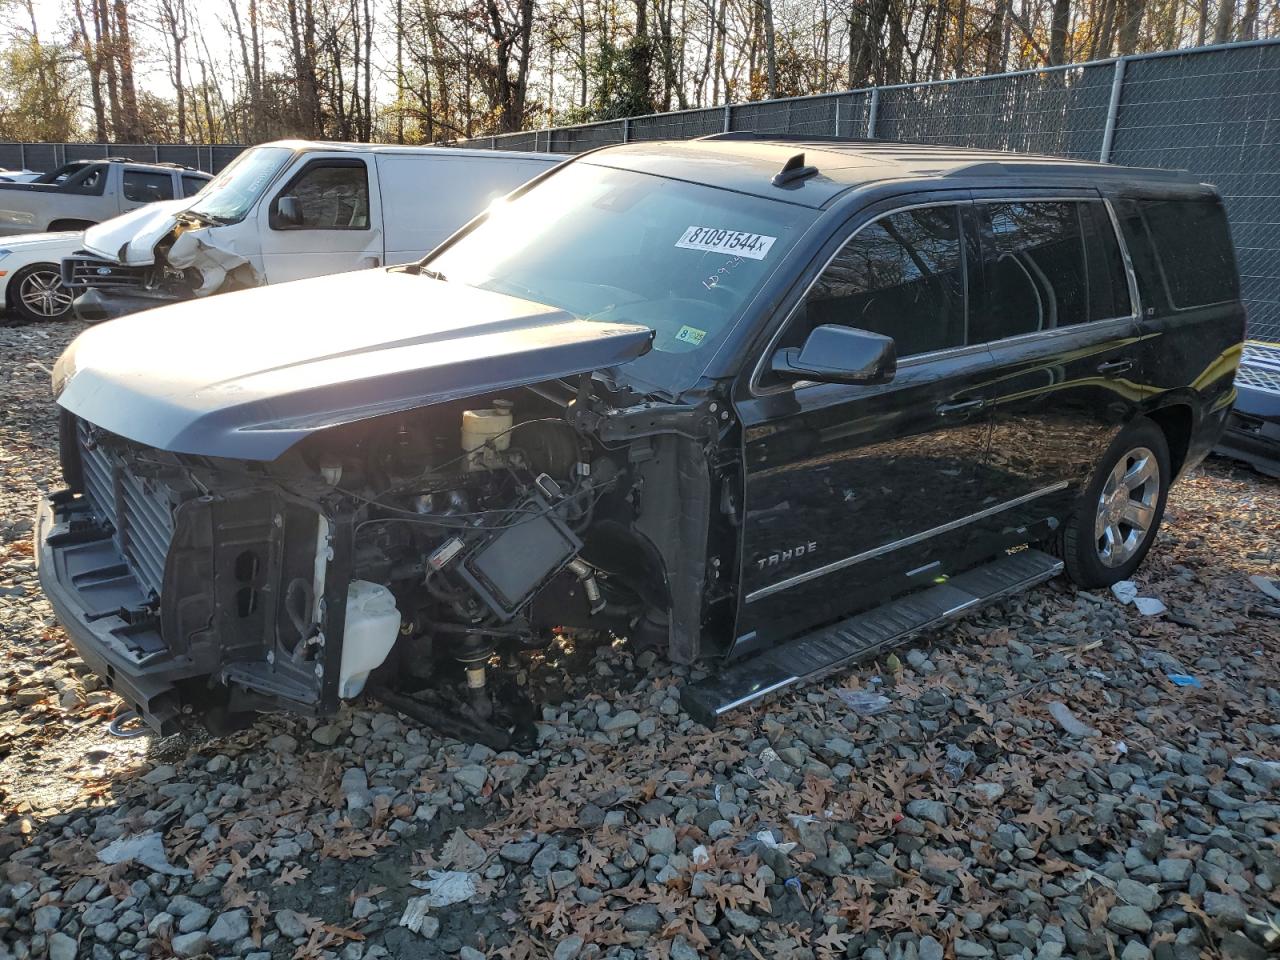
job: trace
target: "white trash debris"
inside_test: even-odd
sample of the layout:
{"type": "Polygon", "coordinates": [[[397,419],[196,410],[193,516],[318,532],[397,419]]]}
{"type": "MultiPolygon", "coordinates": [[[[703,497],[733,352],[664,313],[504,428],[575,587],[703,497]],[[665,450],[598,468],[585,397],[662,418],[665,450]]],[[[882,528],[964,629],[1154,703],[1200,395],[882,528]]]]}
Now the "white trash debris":
{"type": "Polygon", "coordinates": [[[1135,597],[1133,603],[1139,613],[1145,616],[1154,616],[1166,612],[1166,607],[1159,599],[1144,597],[1135,597]]]}
{"type": "Polygon", "coordinates": [[[173,866],[168,861],[164,848],[162,835],[158,832],[149,833],[119,838],[98,851],[98,859],[105,864],[112,865],[130,862],[144,866],[157,873],[178,876],[191,876],[190,870],[173,866]]]}
{"type": "Polygon", "coordinates": [[[1132,602],[1138,595],[1138,587],[1136,583],[1127,580],[1117,582],[1111,586],[1111,590],[1114,596],[1122,603],[1127,604],[1132,602]]]}
{"type": "Polygon", "coordinates": [[[1069,736],[1078,737],[1095,737],[1099,735],[1099,731],[1079,720],[1066,705],[1058,701],[1053,701],[1048,706],[1049,713],[1058,724],[1069,736]]]}
{"type": "Polygon", "coordinates": [[[1133,604],[1140,614],[1147,616],[1153,616],[1166,612],[1166,607],[1159,599],[1138,596],[1138,585],[1132,581],[1118,581],[1112,585],[1111,590],[1114,596],[1123,604],[1133,604]]]}
{"type": "Polygon", "coordinates": [[[706,845],[698,845],[693,850],[691,854],[691,860],[694,865],[702,865],[710,862],[710,855],[706,845]]]}
{"type": "Polygon", "coordinates": [[[429,892],[416,900],[425,902],[425,907],[438,908],[465,901],[475,896],[476,892],[475,880],[472,874],[461,871],[439,871],[431,870],[429,874],[430,880],[412,880],[411,885],[429,892]]]}
{"type": "Polygon", "coordinates": [[[1274,581],[1259,575],[1251,575],[1249,578],[1250,582],[1260,591],[1267,596],[1276,601],[1280,601],[1280,586],[1274,581]]]}
{"type": "Polygon", "coordinates": [[[419,933],[429,917],[429,897],[424,896],[409,899],[399,922],[400,926],[406,927],[415,933],[419,933]]]}

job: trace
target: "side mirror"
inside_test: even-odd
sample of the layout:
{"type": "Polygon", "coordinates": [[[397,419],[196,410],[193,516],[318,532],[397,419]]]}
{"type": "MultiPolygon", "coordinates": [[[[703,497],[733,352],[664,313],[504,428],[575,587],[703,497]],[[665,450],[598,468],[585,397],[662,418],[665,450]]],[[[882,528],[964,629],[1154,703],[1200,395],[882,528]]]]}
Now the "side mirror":
{"type": "Polygon", "coordinates": [[[275,210],[272,219],[274,226],[300,226],[303,221],[302,213],[297,196],[286,195],[278,198],[275,203],[275,210]]]}
{"type": "Polygon", "coordinates": [[[892,338],[864,330],[832,324],[823,324],[812,330],[802,347],[781,348],[772,359],[772,372],[787,381],[808,381],[868,385],[888,383],[896,374],[896,348],[892,338]]]}

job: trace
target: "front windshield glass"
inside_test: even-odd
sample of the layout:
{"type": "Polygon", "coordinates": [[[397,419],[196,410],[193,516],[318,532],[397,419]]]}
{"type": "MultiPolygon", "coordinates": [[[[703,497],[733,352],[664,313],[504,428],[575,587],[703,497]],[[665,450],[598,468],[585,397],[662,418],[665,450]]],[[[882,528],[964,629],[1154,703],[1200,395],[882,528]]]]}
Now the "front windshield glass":
{"type": "Polygon", "coordinates": [[[187,210],[192,213],[220,223],[238,222],[247,214],[268,184],[292,155],[291,148],[266,146],[252,148],[242,153],[200,191],[196,200],[187,210]]]}
{"type": "Polygon", "coordinates": [[[813,218],[815,212],[803,207],[696,184],[581,162],[570,165],[512,201],[496,203],[483,223],[427,263],[426,268],[446,280],[554,306],[591,321],[644,325],[656,331],[653,350],[627,366],[638,378],[674,393],[693,385],[748,303],[813,218]]]}

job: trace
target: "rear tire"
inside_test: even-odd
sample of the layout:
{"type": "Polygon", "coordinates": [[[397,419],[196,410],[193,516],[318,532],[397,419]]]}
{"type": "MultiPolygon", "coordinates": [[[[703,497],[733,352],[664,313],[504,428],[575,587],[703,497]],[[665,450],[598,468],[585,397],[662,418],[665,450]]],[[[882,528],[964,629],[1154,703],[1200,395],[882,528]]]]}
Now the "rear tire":
{"type": "Polygon", "coordinates": [[[71,317],[73,296],[62,284],[59,264],[50,263],[36,263],[18,270],[11,279],[7,288],[7,309],[10,319],[25,323],[60,321],[71,317]]]}
{"type": "Polygon", "coordinates": [[[1129,578],[1142,562],[1153,543],[1162,520],[1172,475],[1168,445],[1162,430],[1152,421],[1142,418],[1127,425],[1109,446],[1071,516],[1060,530],[1053,550],[1062,558],[1069,578],[1084,588],[1107,587],[1129,578]]]}

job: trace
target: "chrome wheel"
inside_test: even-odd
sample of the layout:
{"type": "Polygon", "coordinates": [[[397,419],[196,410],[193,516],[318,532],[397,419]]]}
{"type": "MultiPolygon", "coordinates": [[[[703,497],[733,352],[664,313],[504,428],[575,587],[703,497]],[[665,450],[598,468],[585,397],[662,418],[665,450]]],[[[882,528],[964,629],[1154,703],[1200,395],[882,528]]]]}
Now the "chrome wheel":
{"type": "Polygon", "coordinates": [[[70,309],[73,298],[72,293],[63,286],[60,274],[55,270],[40,269],[30,272],[23,277],[18,288],[17,297],[22,306],[33,316],[49,319],[60,317],[70,309]]]}
{"type": "Polygon", "coordinates": [[[1161,479],[1159,461],[1154,453],[1146,447],[1136,447],[1120,458],[1104,483],[1098,502],[1094,530],[1098,557],[1104,566],[1115,567],[1125,564],[1141,548],[1153,526],[1160,493],[1161,479]]]}

